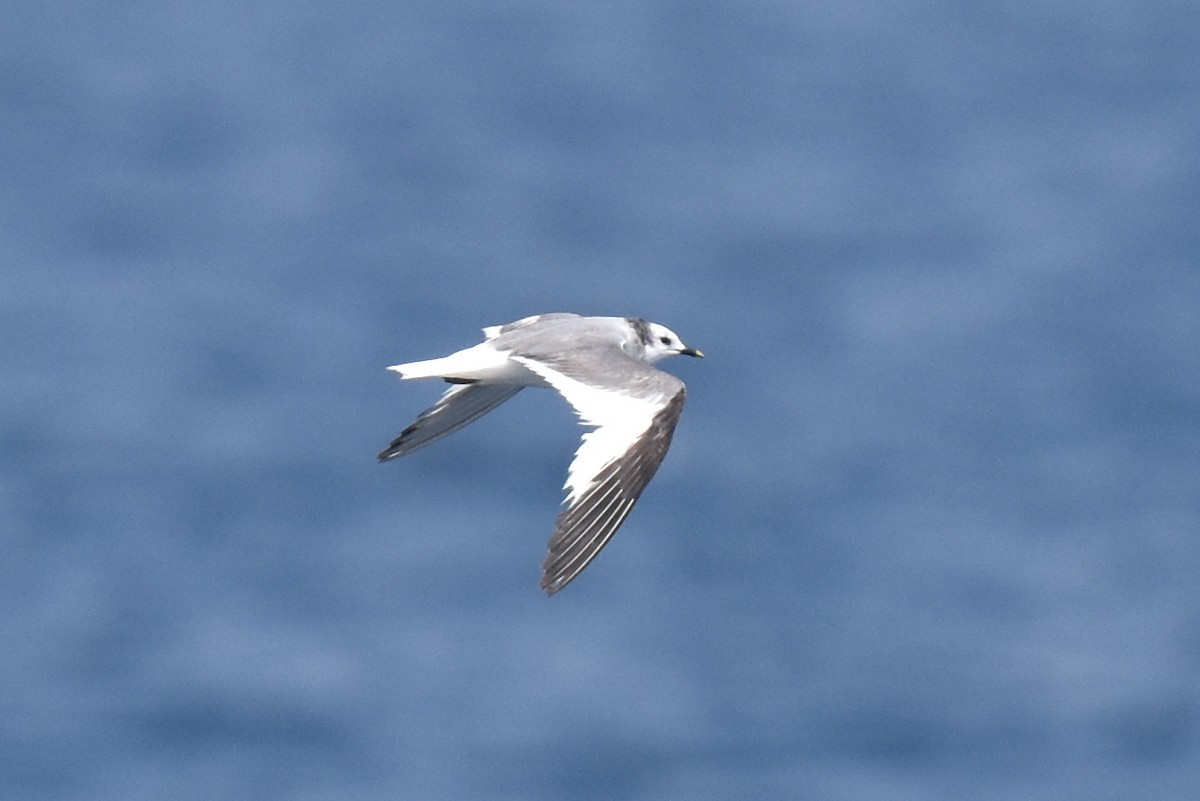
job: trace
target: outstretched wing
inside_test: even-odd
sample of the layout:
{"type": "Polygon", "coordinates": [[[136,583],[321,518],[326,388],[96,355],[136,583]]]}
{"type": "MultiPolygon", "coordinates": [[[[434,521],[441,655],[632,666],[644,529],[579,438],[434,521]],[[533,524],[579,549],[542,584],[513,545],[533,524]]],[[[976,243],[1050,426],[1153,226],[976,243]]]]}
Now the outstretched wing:
{"type": "Polygon", "coordinates": [[[471,383],[467,384],[456,384],[446,391],[435,405],[426,410],[378,455],[380,462],[408,454],[442,438],[479,418],[520,391],[521,386],[498,384],[471,383]]]}
{"type": "Polygon", "coordinates": [[[585,434],[568,470],[566,508],[558,517],[543,566],[542,588],[550,595],[563,588],[590,563],[618,529],[657,470],[667,452],[685,401],[683,381],[613,349],[573,351],[564,359],[545,359],[523,356],[513,356],[566,398],[586,426],[594,428],[585,434]]]}

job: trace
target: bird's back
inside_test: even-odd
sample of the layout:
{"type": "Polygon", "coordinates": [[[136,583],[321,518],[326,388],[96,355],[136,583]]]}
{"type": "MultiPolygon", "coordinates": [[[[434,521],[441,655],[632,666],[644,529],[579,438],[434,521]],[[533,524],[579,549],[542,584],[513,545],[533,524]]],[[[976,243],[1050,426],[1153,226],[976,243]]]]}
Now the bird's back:
{"type": "Polygon", "coordinates": [[[624,317],[583,317],[566,314],[543,315],[535,321],[514,327],[504,326],[491,342],[498,350],[512,351],[513,355],[535,358],[548,357],[578,349],[612,349],[619,352],[631,336],[631,330],[624,317]]]}

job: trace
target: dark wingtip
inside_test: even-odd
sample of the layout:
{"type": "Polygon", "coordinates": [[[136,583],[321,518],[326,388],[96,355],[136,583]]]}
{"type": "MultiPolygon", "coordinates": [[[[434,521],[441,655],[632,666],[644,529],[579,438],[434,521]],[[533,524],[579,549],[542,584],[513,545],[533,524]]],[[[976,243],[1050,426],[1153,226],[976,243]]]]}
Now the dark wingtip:
{"type": "Polygon", "coordinates": [[[386,448],[377,455],[377,459],[381,463],[405,454],[401,447],[413,432],[417,430],[420,420],[404,429],[386,448]]]}
{"type": "Polygon", "coordinates": [[[402,451],[399,446],[403,435],[395,440],[386,448],[377,454],[377,459],[380,463],[388,461],[402,455],[402,451]]]}

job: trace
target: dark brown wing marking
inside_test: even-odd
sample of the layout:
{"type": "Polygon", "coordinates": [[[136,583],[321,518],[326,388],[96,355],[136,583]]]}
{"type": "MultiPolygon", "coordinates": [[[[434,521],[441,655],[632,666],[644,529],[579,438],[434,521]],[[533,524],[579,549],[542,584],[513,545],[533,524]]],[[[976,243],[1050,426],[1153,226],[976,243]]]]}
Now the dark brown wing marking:
{"type": "Polygon", "coordinates": [[[620,526],[659,467],[671,443],[675,429],[683,408],[686,393],[682,387],[653,418],[651,424],[622,457],[609,463],[598,474],[591,489],[563,512],[556,521],[556,529],[549,543],[549,552],[543,564],[542,587],[550,596],[570,583],[596,556],[620,526]]]}

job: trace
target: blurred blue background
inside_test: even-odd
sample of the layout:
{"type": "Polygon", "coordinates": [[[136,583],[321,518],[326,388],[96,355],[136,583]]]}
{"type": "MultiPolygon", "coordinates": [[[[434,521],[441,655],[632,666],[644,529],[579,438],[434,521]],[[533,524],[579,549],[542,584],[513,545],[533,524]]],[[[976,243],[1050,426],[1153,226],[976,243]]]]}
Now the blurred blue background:
{"type": "Polygon", "coordinates": [[[80,3],[53,1],[8,8],[0,38],[0,796],[15,799],[873,799],[1192,799],[1200,781],[1200,20],[1200,6],[1161,1],[1025,3],[610,2],[80,3]],[[555,310],[648,317],[671,327],[710,357],[664,364],[689,383],[689,404],[664,467],[614,542],[576,583],[549,601],[536,582],[579,428],[553,393],[527,392],[474,427],[408,459],[380,467],[373,457],[442,387],[398,382],[382,368],[476,343],[481,326],[555,310]]]}

